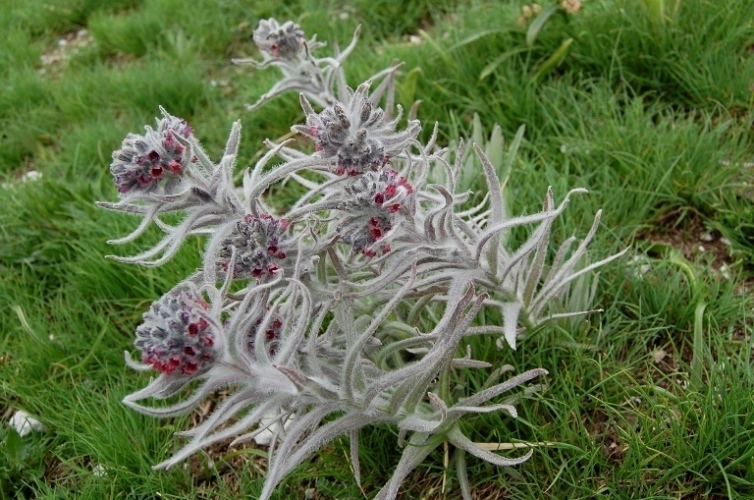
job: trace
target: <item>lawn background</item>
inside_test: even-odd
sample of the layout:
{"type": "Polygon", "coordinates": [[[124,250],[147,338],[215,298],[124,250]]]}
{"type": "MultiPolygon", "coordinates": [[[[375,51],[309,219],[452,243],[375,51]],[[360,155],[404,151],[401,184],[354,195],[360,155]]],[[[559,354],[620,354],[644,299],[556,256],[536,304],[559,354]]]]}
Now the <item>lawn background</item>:
{"type": "MultiPolygon", "coordinates": [[[[259,56],[250,37],[260,18],[295,19],[307,33],[346,44],[357,25],[362,24],[362,38],[346,67],[354,86],[395,59],[404,61],[397,97],[406,108],[418,98],[425,136],[437,120],[443,145],[471,133],[475,113],[489,133],[496,122],[510,142],[521,124],[527,129],[507,186],[512,213],[530,213],[538,209],[549,185],[560,199],[570,188],[585,187],[591,194],[574,199],[554,230],[555,240],[585,235],[595,211],[603,209],[602,226],[589,251],[593,261],[630,245],[627,256],[602,270],[596,304],[605,312],[586,321],[553,323],[522,340],[517,351],[498,350],[493,339],[475,344],[475,355],[519,371],[542,366],[550,371],[546,390],[520,403],[518,421],[496,414],[467,420],[468,431],[480,442],[551,442],[522,466],[504,470],[470,458],[469,476],[477,498],[754,498],[754,426],[751,322],[754,237],[752,174],[752,99],[754,95],[754,1],[585,0],[583,9],[571,16],[559,10],[528,44],[526,25],[519,24],[524,2],[359,0],[353,2],[202,0],[29,0],[0,2],[0,312],[0,498],[255,498],[263,483],[264,448],[213,449],[168,472],[149,469],[177,448],[172,434],[200,414],[174,420],[154,420],[129,411],[119,401],[149,379],[126,368],[122,357],[147,306],[197,266],[201,240],[191,240],[167,266],[147,270],[106,260],[105,254],[133,252],[138,246],[113,249],[105,241],[128,232],[136,221],[96,208],[94,201],[116,199],[108,168],[110,156],[128,132],[138,132],[159,114],[158,105],[188,120],[210,154],[220,155],[232,121],[244,123],[239,168],[252,166],[265,138],[279,138],[304,119],[295,95],[287,95],[250,114],[244,109],[276,81],[276,72],[233,66],[230,58],[259,56]],[[20,439],[4,425],[18,408],[38,416],[47,429],[20,439]],[[32,169],[43,174],[40,180],[25,180],[32,169]]],[[[334,442],[295,471],[278,490],[278,498],[363,498],[349,471],[346,440],[334,442]]],[[[392,429],[382,428],[362,432],[362,481],[369,498],[381,487],[400,456],[392,429]]],[[[459,498],[458,488],[439,451],[405,483],[403,498],[459,498]]],[[[296,195],[278,188],[269,194],[275,205],[286,206],[296,195]]],[[[461,382],[472,389],[483,377],[470,371],[461,382]]]]}

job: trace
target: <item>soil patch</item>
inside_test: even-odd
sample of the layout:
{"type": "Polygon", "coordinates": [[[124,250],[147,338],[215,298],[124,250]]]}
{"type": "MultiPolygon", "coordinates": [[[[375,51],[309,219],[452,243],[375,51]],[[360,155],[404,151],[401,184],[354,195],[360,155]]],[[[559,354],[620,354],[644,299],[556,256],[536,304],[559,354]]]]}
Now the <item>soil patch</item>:
{"type": "Polygon", "coordinates": [[[706,228],[701,216],[696,211],[686,208],[666,212],[652,228],[640,231],[637,235],[637,239],[673,248],[679,250],[685,258],[691,262],[703,261],[724,278],[729,278],[729,267],[733,262],[730,243],[720,232],[706,228]]]}

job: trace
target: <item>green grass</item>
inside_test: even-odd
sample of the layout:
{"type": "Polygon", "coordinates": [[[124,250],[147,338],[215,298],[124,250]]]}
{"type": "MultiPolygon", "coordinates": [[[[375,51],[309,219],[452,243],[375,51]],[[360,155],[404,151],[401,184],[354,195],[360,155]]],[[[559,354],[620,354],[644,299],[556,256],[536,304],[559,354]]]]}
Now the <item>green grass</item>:
{"type": "MultiPolygon", "coordinates": [[[[560,200],[570,188],[586,187],[591,194],[575,197],[554,231],[555,240],[584,235],[597,208],[605,209],[601,228],[589,251],[593,261],[631,245],[627,257],[602,269],[597,304],[605,312],[584,322],[560,322],[530,333],[516,351],[498,350],[492,338],[473,342],[475,356],[524,370],[540,366],[550,370],[545,389],[521,400],[518,421],[499,413],[466,420],[466,431],[478,442],[536,441],[556,443],[536,450],[529,463],[505,470],[468,458],[469,478],[480,498],[749,498],[754,496],[754,427],[750,288],[754,278],[754,200],[751,185],[754,6],[749,0],[684,0],[675,15],[659,18],[650,1],[588,0],[577,15],[554,14],[529,46],[525,28],[518,25],[522,2],[402,2],[395,0],[340,2],[293,1],[281,8],[273,1],[83,0],[29,1],[0,3],[0,181],[15,185],[0,192],[0,498],[155,498],[253,498],[262,490],[261,450],[249,449],[198,455],[187,467],[164,472],[149,468],[175,450],[174,431],[187,427],[187,418],[170,421],[148,419],[121,406],[121,397],[144,385],[147,377],[127,370],[122,356],[147,305],[197,266],[201,241],[191,241],[167,266],[147,270],[106,260],[105,254],[134,251],[136,246],[111,249],[105,240],[127,232],[135,221],[96,208],[93,202],[117,197],[108,172],[109,156],[127,133],[152,123],[160,105],[189,121],[210,153],[219,156],[232,121],[243,120],[240,167],[252,165],[264,139],[280,137],[303,118],[293,94],[272,102],[253,115],[242,111],[275,81],[276,74],[231,66],[230,58],[256,55],[250,36],[260,17],[292,18],[320,39],[346,43],[357,24],[363,24],[362,40],[347,64],[352,84],[399,58],[406,62],[397,95],[405,108],[418,98],[426,135],[438,120],[444,144],[469,133],[475,112],[489,131],[498,122],[509,141],[522,123],[527,129],[507,187],[514,213],[536,211],[549,185],[560,200]],[[85,28],[92,39],[65,62],[43,67],[39,57],[54,52],[60,39],[85,28]],[[726,260],[730,278],[724,278],[710,252],[688,253],[706,230],[731,242],[726,260]],[[17,408],[39,416],[48,430],[17,439],[5,424],[17,408]],[[682,242],[688,257],[654,244],[654,240],[682,242]],[[41,181],[20,183],[21,176],[32,168],[44,174],[41,181]],[[557,65],[547,63],[567,39],[573,40],[557,65]],[[630,260],[637,255],[650,267],[642,272],[630,260]],[[103,478],[93,472],[98,464],[108,473],[103,478]]],[[[345,458],[349,444],[341,439],[298,468],[279,489],[278,498],[301,498],[309,487],[321,498],[361,498],[345,458]]],[[[372,497],[400,457],[392,428],[362,431],[362,488],[372,497]]],[[[453,467],[445,471],[440,448],[405,483],[405,498],[459,498],[453,467]]],[[[467,371],[460,390],[478,388],[486,374],[467,371]]],[[[275,203],[288,204],[295,195],[278,189],[275,203]]]]}

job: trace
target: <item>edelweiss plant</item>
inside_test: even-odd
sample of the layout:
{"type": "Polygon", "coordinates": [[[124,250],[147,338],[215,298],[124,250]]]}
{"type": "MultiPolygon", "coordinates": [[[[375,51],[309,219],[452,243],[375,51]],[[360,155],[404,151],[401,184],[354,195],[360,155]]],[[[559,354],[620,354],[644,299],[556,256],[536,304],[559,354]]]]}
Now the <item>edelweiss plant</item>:
{"type": "Polygon", "coordinates": [[[519,335],[553,318],[588,314],[588,310],[561,311],[570,284],[616,256],[579,268],[599,223],[599,212],[589,233],[574,249],[575,239],[566,240],[548,263],[550,228],[578,189],[570,191],[559,204],[548,190],[541,213],[508,217],[496,169],[478,144],[473,147],[490,191],[480,206],[468,207],[469,192],[458,188],[465,168],[474,168],[462,140],[453,152],[436,146],[437,126],[427,144],[418,140],[420,122],[412,119],[400,129],[402,110],[391,102],[396,65],[373,76],[382,81],[373,92],[369,81],[352,90],[345,85],[342,63],[356,42],[334,57],[317,59],[311,53],[323,46],[290,21],[280,25],[272,19],[261,21],[253,36],[265,58],[259,67],[278,66],[285,77],[253,107],[287,90],[298,90],[306,122],[292,128],[315,142],[313,154],[267,140],[268,152],[244,174],[241,188],[232,183],[241,126],[234,123],[223,157],[216,164],[207,157],[189,124],[164,112],[155,129],[147,127],[144,135],[129,134],[114,156],[111,171],[121,199],[101,206],[142,217],[141,224],[129,235],[111,243],[133,241],[154,222],[166,235],[157,245],[133,257],[113,257],[119,261],[156,267],[172,257],[189,234],[206,237],[202,268],[153,304],[135,333],[139,362],[126,355],[128,365],[160,374],[147,387],[125,398],[126,405],[151,416],[170,417],[190,411],[207,397],[222,398],[214,412],[198,426],[180,434],[190,439],[174,456],[156,466],[167,469],[205,446],[230,438],[237,444],[272,431],[267,476],[261,498],[268,499],[278,483],[307,457],[338,436],[348,436],[356,481],[360,482],[359,429],[382,424],[397,427],[405,451],[392,477],[376,495],[377,499],[394,499],[405,476],[445,441],[457,447],[458,478],[465,498],[471,498],[464,458],[466,452],[497,465],[517,465],[530,458],[532,451],[509,458],[481,449],[462,433],[457,421],[466,414],[504,410],[515,418],[514,397],[500,400],[501,395],[548,372],[536,368],[499,383],[500,370],[493,371],[484,390],[458,399],[448,389],[457,367],[490,368],[492,364],[474,358],[463,342],[472,335],[500,335],[514,349],[519,335]],[[307,191],[286,213],[278,214],[264,202],[266,189],[280,181],[299,182],[307,191]],[[505,246],[503,236],[513,227],[534,225],[529,238],[516,249],[505,246]],[[502,311],[503,325],[478,325],[477,314],[486,307],[502,311]],[[163,399],[176,396],[182,399],[169,407],[142,406],[144,398],[163,399]],[[184,214],[175,226],[161,219],[167,212],[184,214]],[[274,157],[284,162],[268,168],[274,157]]]}

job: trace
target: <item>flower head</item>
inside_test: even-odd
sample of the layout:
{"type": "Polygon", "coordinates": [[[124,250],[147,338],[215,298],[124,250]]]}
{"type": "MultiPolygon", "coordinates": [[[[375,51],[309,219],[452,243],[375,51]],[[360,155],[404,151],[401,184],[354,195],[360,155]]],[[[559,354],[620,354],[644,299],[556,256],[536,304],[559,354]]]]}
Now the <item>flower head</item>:
{"type": "Polygon", "coordinates": [[[226,272],[229,267],[234,248],[236,253],[233,269],[233,277],[237,279],[253,277],[259,279],[276,274],[280,269],[279,263],[287,257],[284,248],[283,234],[289,226],[289,221],[285,219],[277,219],[265,213],[257,217],[247,214],[243,220],[237,222],[233,231],[223,242],[220,252],[220,265],[226,272]]]}
{"type": "Polygon", "coordinates": [[[147,126],[145,135],[129,133],[123,142],[121,148],[112,153],[113,162],[109,166],[119,193],[126,195],[137,191],[150,192],[165,184],[167,191],[179,182],[188,164],[192,161],[184,147],[175,137],[189,137],[192,133],[192,128],[183,120],[164,113],[164,118],[158,120],[156,131],[147,126]]]}
{"type": "Polygon", "coordinates": [[[337,227],[341,240],[350,245],[356,250],[370,257],[389,252],[391,247],[382,241],[395,224],[396,213],[400,211],[402,201],[413,192],[412,186],[394,170],[387,168],[377,172],[368,172],[356,178],[344,187],[345,199],[342,208],[348,215],[344,217],[337,227]]]}
{"type": "Polygon", "coordinates": [[[400,132],[396,131],[397,119],[388,119],[382,109],[374,106],[368,97],[369,83],[360,85],[351,95],[350,101],[346,103],[337,102],[319,113],[308,112],[306,127],[295,127],[296,130],[312,138],[319,155],[326,158],[337,158],[336,172],[353,176],[382,168],[391,158],[400,153],[415,139],[420,129],[418,121],[410,121],[407,129],[400,132]]]}
{"type": "Polygon", "coordinates": [[[153,304],[150,309],[144,314],[143,323],[137,328],[135,346],[142,351],[142,362],[152,366],[156,371],[169,375],[175,373],[190,375],[206,371],[215,357],[214,345],[215,341],[215,334],[211,326],[199,312],[208,308],[208,304],[200,297],[186,289],[171,291],[153,304]]]}
{"type": "MultiPolygon", "coordinates": [[[[264,339],[269,355],[274,355],[277,350],[278,344],[282,334],[283,320],[277,313],[273,313],[267,324],[265,330],[264,339]]],[[[264,320],[264,316],[260,316],[254,323],[246,335],[246,346],[249,353],[252,354],[255,352],[255,344],[258,331],[264,320]]]]}
{"type": "Polygon", "coordinates": [[[305,34],[298,24],[288,21],[281,26],[275,19],[271,18],[266,20],[261,20],[257,28],[253,34],[253,40],[259,49],[275,58],[286,59],[291,60],[296,58],[302,50],[305,44],[305,34]]]}

